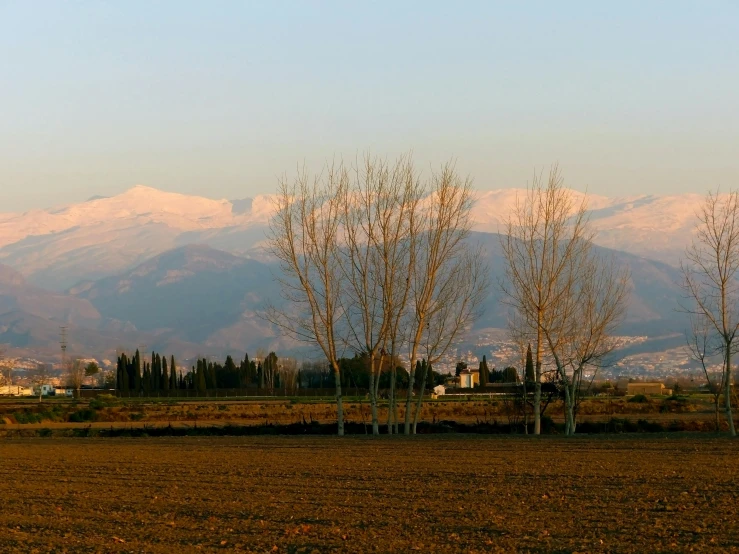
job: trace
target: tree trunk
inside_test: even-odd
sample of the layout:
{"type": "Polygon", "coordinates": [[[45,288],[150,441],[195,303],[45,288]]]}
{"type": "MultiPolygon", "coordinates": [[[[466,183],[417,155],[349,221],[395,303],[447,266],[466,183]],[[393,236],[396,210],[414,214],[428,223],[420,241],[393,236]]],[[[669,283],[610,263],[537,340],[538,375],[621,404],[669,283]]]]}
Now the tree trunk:
{"type": "Polygon", "coordinates": [[[732,437],[736,437],[736,433],[733,418],[731,399],[731,344],[727,344],[726,351],[725,385],[725,411],[729,428],[729,432],[732,437]]]}
{"type": "Polygon", "coordinates": [[[396,369],[394,366],[391,370],[390,383],[389,395],[388,400],[388,407],[387,422],[388,434],[392,436],[395,427],[393,419],[395,414],[395,397],[396,375],[396,369]]]}
{"type": "Polygon", "coordinates": [[[715,417],[715,428],[716,432],[720,432],[720,423],[719,412],[720,414],[719,404],[720,394],[716,394],[714,397],[715,417]]]}
{"type": "Polygon", "coordinates": [[[524,370],[523,389],[523,399],[522,404],[524,423],[524,434],[527,435],[529,434],[528,423],[528,398],[527,391],[526,370],[524,370]]]}
{"type": "Polygon", "coordinates": [[[407,392],[404,419],[404,435],[410,435],[411,427],[411,404],[414,387],[415,368],[413,366],[416,360],[411,360],[410,364],[408,388],[407,392]]]}
{"type": "Polygon", "coordinates": [[[541,343],[542,339],[541,320],[542,315],[540,310],[538,313],[537,329],[536,350],[534,402],[533,410],[534,422],[534,435],[541,435],[541,373],[542,363],[541,359],[542,355],[542,348],[541,343]]]}
{"type": "Polygon", "coordinates": [[[371,356],[370,361],[369,387],[371,408],[372,428],[372,435],[379,435],[379,425],[377,407],[377,397],[375,384],[374,360],[371,356]]]}
{"type": "Polygon", "coordinates": [[[571,389],[569,384],[565,381],[565,399],[566,423],[565,436],[574,436],[574,411],[573,407],[574,399],[573,395],[574,393],[571,389]]]}
{"type": "Polygon", "coordinates": [[[340,376],[340,372],[338,368],[334,368],[335,383],[336,391],[337,413],[338,432],[338,436],[344,436],[344,420],[343,407],[342,388],[340,376]]]}
{"type": "Polygon", "coordinates": [[[417,403],[416,410],[413,417],[413,421],[412,434],[416,435],[418,418],[422,407],[423,396],[425,389],[426,382],[428,373],[428,368],[422,366],[423,372],[422,380],[421,384],[417,403]]]}

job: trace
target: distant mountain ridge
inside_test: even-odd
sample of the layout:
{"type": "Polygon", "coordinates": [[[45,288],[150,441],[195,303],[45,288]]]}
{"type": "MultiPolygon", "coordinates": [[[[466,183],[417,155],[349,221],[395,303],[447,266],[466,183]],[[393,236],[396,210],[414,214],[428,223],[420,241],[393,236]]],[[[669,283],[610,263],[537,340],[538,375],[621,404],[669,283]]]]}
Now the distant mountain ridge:
{"type": "MultiPolygon", "coordinates": [[[[205,199],[138,186],[122,194],[49,210],[36,210],[22,214],[0,214],[0,342],[34,352],[58,352],[58,326],[67,325],[80,351],[110,355],[119,347],[174,351],[185,355],[238,353],[255,348],[292,349],[296,345],[275,331],[257,315],[268,300],[280,299],[275,276],[279,270],[263,249],[275,198],[269,195],[234,201],[205,199]]],[[[591,222],[598,232],[596,242],[631,269],[633,294],[623,333],[661,338],[662,343],[679,347],[686,324],[676,307],[680,296],[678,262],[692,236],[695,221],[694,209],[703,198],[699,195],[648,196],[614,198],[592,195],[588,197],[591,222]]],[[[502,274],[503,262],[497,232],[502,231],[509,214],[526,190],[505,189],[480,192],[473,210],[474,226],[473,240],[481,242],[496,280],[502,274]]],[[[495,289],[486,301],[477,329],[506,327],[506,310],[495,289]]]]}
{"type": "MultiPolygon", "coordinates": [[[[116,348],[173,351],[180,356],[241,354],[259,347],[283,352],[294,350],[298,345],[279,333],[258,315],[267,303],[280,301],[280,290],[275,278],[280,269],[276,264],[242,257],[204,245],[189,245],[166,251],[116,275],[82,282],[65,293],[48,292],[28,283],[14,270],[0,266],[0,342],[35,352],[58,352],[58,329],[60,325],[68,326],[78,352],[112,357],[116,348]]],[[[667,342],[679,347],[686,324],[683,316],[675,311],[679,294],[679,271],[669,265],[621,252],[603,250],[631,268],[633,292],[627,318],[620,332],[627,335],[674,336],[667,342]]],[[[505,328],[508,308],[501,302],[500,292],[493,286],[482,307],[482,316],[474,329],[505,328]]],[[[493,273],[493,282],[502,277],[504,264],[498,234],[474,233],[470,240],[480,243],[493,273]]]]}
{"type": "MultiPolygon", "coordinates": [[[[48,210],[34,210],[21,214],[0,214],[0,262],[16,269],[32,283],[54,290],[64,290],[81,281],[94,280],[121,273],[154,256],[186,244],[203,244],[238,255],[260,256],[270,218],[274,210],[274,195],[264,195],[238,200],[217,200],[162,191],[149,187],[137,186],[121,194],[107,198],[95,197],[86,202],[48,210]]],[[[596,242],[600,245],[665,262],[676,266],[691,238],[696,221],[694,211],[703,197],[693,194],[664,196],[639,196],[620,198],[588,195],[591,222],[597,231],[596,242]]],[[[472,213],[475,231],[496,233],[501,231],[518,198],[526,193],[522,188],[479,191],[472,213]]],[[[578,199],[584,194],[573,191],[578,199]]]]}

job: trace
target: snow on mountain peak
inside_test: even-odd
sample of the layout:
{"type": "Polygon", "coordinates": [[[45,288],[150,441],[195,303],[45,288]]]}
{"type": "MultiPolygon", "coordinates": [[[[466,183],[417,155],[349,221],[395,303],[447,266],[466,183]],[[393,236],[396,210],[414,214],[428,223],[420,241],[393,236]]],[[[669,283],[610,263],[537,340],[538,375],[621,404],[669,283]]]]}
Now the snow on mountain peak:
{"type": "MultiPolygon", "coordinates": [[[[85,202],[47,210],[35,210],[22,214],[0,214],[0,260],[14,261],[21,266],[42,241],[48,250],[77,257],[82,248],[93,249],[116,239],[125,252],[143,249],[151,255],[166,245],[181,245],[198,237],[220,247],[243,253],[256,241],[264,240],[260,228],[266,225],[274,212],[274,195],[266,194],[232,202],[164,191],[146,185],[137,185],[116,196],[108,197],[94,197],[85,202]],[[134,245],[130,242],[134,236],[147,238],[144,244],[134,245]],[[30,237],[34,237],[32,246],[19,242],[30,237]]],[[[694,210],[702,201],[702,195],[694,194],[616,198],[587,194],[587,203],[591,221],[597,233],[596,242],[604,246],[675,263],[691,240],[696,222],[694,210]]],[[[517,200],[523,200],[527,193],[526,189],[497,189],[477,192],[472,214],[474,231],[500,232],[515,206],[517,200]]],[[[585,197],[585,193],[573,191],[575,206],[585,197]]]]}

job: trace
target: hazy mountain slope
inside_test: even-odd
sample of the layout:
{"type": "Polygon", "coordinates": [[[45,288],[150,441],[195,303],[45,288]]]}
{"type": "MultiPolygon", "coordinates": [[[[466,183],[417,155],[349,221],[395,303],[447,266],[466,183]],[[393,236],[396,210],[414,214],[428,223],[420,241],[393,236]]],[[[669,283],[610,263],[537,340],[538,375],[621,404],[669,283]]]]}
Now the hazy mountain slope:
{"type": "Polygon", "coordinates": [[[27,284],[23,277],[17,272],[5,266],[0,265],[0,313],[13,312],[24,313],[37,317],[56,322],[56,326],[73,322],[79,325],[94,327],[100,324],[101,318],[99,313],[89,301],[64,294],[49,292],[38,287],[27,284]]]}
{"type": "Polygon", "coordinates": [[[139,331],[165,331],[181,340],[210,345],[212,336],[225,328],[237,329],[244,323],[243,330],[231,333],[229,344],[235,346],[240,342],[255,342],[269,333],[267,324],[256,318],[255,310],[262,307],[266,299],[278,293],[268,267],[260,262],[237,257],[205,246],[190,245],[164,253],[118,276],[106,278],[72,291],[76,296],[90,300],[104,316],[133,323],[139,331]]]}
{"type": "MultiPolygon", "coordinates": [[[[188,245],[159,254],[117,275],[83,283],[71,289],[69,295],[47,292],[26,283],[18,272],[0,266],[0,342],[9,342],[21,347],[57,350],[59,323],[67,324],[81,351],[110,355],[115,348],[168,348],[180,355],[239,353],[259,347],[285,351],[297,345],[275,332],[257,313],[270,301],[280,302],[280,291],[273,275],[279,273],[275,264],[240,257],[202,245],[188,245]]],[[[630,268],[632,293],[627,318],[620,331],[623,335],[648,335],[652,337],[667,337],[668,343],[682,342],[680,335],[687,326],[684,315],[676,311],[680,294],[678,270],[666,264],[626,253],[599,248],[604,255],[611,255],[630,268]]],[[[473,233],[471,240],[482,243],[494,285],[482,308],[482,316],[475,329],[506,327],[508,308],[503,302],[496,283],[505,276],[499,235],[486,233],[473,233]]]]}
{"type": "MultiPolygon", "coordinates": [[[[256,313],[268,300],[279,301],[280,292],[272,272],[277,272],[277,268],[257,261],[240,258],[203,246],[189,246],[165,253],[119,276],[107,278],[72,291],[75,295],[89,300],[106,317],[131,322],[139,330],[163,333],[181,340],[230,349],[266,346],[282,341],[256,313]]],[[[624,253],[600,249],[604,255],[614,255],[617,261],[630,267],[632,294],[627,317],[622,327],[622,334],[662,336],[682,331],[685,327],[684,315],[676,312],[680,290],[678,284],[679,272],[671,266],[624,253]]],[[[497,286],[493,286],[483,306],[483,314],[475,328],[506,327],[508,308],[503,303],[497,286]]],[[[498,234],[474,233],[471,240],[482,243],[486,259],[490,266],[494,284],[503,278],[504,264],[498,234]]]]}
{"type": "MultiPolygon", "coordinates": [[[[605,256],[613,256],[617,262],[629,268],[631,275],[630,286],[632,290],[627,313],[621,332],[630,335],[650,334],[659,336],[682,331],[686,328],[685,315],[677,311],[681,290],[679,286],[680,276],[679,270],[661,262],[645,259],[631,254],[598,247],[598,252],[605,256]]],[[[497,284],[505,279],[505,261],[500,244],[500,236],[496,234],[474,233],[470,239],[483,245],[485,258],[491,269],[493,286],[491,292],[485,304],[482,316],[475,326],[479,328],[494,327],[506,327],[508,306],[504,304],[502,295],[497,284]]]]}

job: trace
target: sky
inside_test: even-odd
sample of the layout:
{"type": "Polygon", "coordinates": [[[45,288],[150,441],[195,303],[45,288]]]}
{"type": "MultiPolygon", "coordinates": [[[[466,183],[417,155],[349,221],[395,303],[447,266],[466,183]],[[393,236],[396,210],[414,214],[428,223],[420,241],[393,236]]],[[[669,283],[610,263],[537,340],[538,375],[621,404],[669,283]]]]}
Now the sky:
{"type": "Polygon", "coordinates": [[[215,198],[243,198],[274,190],[279,175],[294,173],[298,164],[319,169],[324,160],[368,151],[388,158],[411,149],[423,168],[432,168],[450,159],[482,190],[525,186],[535,171],[558,162],[569,187],[610,196],[696,192],[739,185],[739,1],[510,2],[390,1],[385,2],[191,1],[0,1],[0,212],[18,211],[85,200],[94,195],[115,195],[137,184],[215,198]]]}

